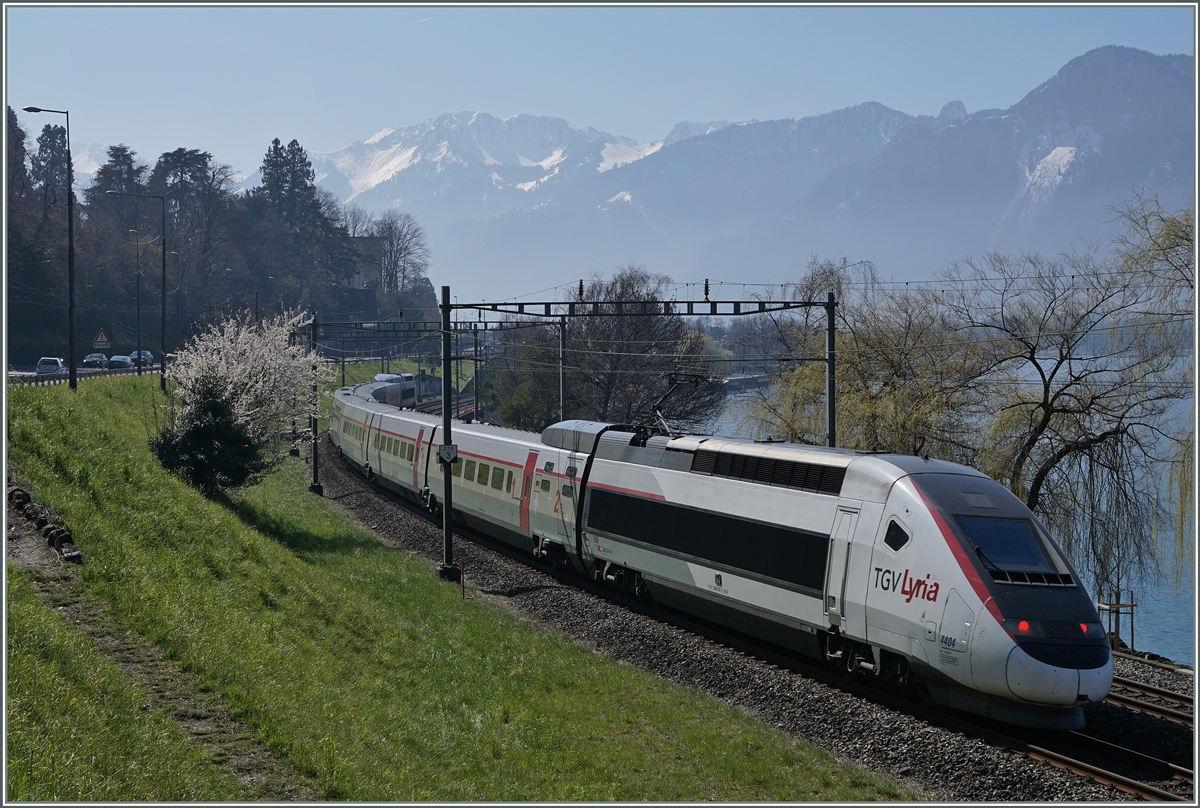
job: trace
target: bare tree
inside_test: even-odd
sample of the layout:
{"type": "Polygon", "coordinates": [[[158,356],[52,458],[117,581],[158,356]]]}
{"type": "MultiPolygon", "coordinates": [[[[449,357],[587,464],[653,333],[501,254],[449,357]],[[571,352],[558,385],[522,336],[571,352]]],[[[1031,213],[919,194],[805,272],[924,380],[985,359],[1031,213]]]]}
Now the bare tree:
{"type": "MultiPolygon", "coordinates": [[[[722,380],[715,378],[708,358],[704,356],[702,335],[690,328],[678,315],[661,314],[644,316],[587,316],[567,322],[568,389],[572,412],[583,418],[628,423],[651,423],[654,418],[654,406],[677,382],[681,384],[663,407],[673,429],[692,428],[718,416],[724,397],[722,380]]],[[[643,267],[630,264],[607,281],[595,276],[583,291],[582,301],[645,301],[658,304],[667,299],[671,278],[649,273],[643,267]]]]}
{"type": "Polygon", "coordinates": [[[1158,526],[1165,520],[1161,464],[1179,444],[1179,405],[1193,395],[1179,333],[1163,327],[1172,317],[1161,309],[1162,297],[1146,271],[1132,277],[1086,252],[1047,259],[1034,255],[1011,257],[993,254],[955,264],[944,276],[943,306],[965,341],[979,345],[987,358],[979,379],[990,391],[991,414],[981,426],[975,465],[1007,486],[1054,529],[1104,593],[1153,572],[1158,526]]]}
{"type": "Polygon", "coordinates": [[[410,213],[401,213],[393,209],[388,209],[375,222],[373,234],[381,239],[382,267],[381,288],[386,293],[402,296],[408,293],[415,282],[425,275],[429,266],[430,252],[426,243],[424,231],[410,213]]]}
{"type": "Polygon", "coordinates": [[[351,237],[359,237],[371,235],[376,222],[374,215],[362,207],[354,203],[348,203],[341,207],[340,221],[351,237]]]}

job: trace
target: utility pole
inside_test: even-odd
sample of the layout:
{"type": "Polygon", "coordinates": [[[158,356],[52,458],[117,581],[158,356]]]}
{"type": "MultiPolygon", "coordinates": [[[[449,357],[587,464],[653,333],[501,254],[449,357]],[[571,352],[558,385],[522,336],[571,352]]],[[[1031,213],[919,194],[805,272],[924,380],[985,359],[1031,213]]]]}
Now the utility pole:
{"type": "Polygon", "coordinates": [[[309,487],[309,491],[323,497],[323,487],[319,482],[318,466],[319,462],[319,443],[317,409],[318,398],[317,371],[316,335],[317,331],[317,313],[314,312],[310,330],[310,353],[312,357],[313,380],[312,387],[312,397],[313,411],[310,416],[310,425],[312,437],[312,482],[309,487]]]}
{"type": "Polygon", "coordinates": [[[438,578],[457,582],[461,579],[460,569],[454,565],[452,520],[453,516],[452,498],[453,464],[456,458],[456,446],[452,443],[451,424],[452,419],[451,398],[451,366],[452,346],[450,286],[442,286],[442,360],[443,380],[442,389],[443,433],[438,461],[442,464],[444,484],[443,493],[443,529],[444,547],[443,560],[437,569],[438,578]]]}
{"type": "Polygon", "coordinates": [[[565,421],[565,363],[566,341],[566,316],[560,317],[559,329],[560,347],[560,411],[560,421],[565,421]]]}
{"type": "Polygon", "coordinates": [[[827,297],[827,302],[825,306],[827,317],[826,364],[827,439],[827,445],[832,448],[836,446],[835,400],[836,393],[835,378],[835,319],[834,315],[836,303],[834,292],[830,291],[827,297]]]}

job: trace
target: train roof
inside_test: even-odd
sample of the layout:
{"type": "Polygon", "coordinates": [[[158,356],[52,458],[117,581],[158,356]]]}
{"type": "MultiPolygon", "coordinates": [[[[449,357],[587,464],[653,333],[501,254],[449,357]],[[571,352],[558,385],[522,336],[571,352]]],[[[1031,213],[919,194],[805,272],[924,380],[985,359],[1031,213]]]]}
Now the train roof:
{"type": "MultiPolygon", "coordinates": [[[[796,485],[797,475],[805,475],[804,489],[820,493],[844,496],[867,501],[884,501],[894,482],[908,475],[931,473],[987,477],[979,471],[959,464],[921,457],[782,442],[757,442],[749,439],[694,435],[673,437],[664,435],[647,438],[630,425],[576,419],[551,424],[540,435],[541,444],[610,460],[732,478],[771,485],[796,485]]],[[[371,394],[387,382],[369,382],[339,389],[337,396],[354,396],[372,409],[399,411],[396,407],[376,401],[371,394]]],[[[481,423],[458,422],[469,431],[526,442],[537,439],[536,433],[481,423]]],[[[441,417],[403,409],[404,416],[434,425],[442,423],[441,417]]]]}

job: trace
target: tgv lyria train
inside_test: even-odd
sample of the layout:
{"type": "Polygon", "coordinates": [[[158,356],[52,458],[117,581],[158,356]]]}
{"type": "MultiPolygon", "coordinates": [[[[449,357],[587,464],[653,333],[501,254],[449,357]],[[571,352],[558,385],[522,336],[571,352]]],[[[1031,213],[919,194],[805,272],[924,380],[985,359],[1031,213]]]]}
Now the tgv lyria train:
{"type": "MultiPolygon", "coordinates": [[[[1112,683],[1113,663],[1097,612],[1063,553],[1034,515],[1004,487],[970,467],[917,457],[709,437],[654,435],[626,425],[567,420],[537,434],[481,424],[455,423],[451,433],[459,456],[452,466],[454,518],[494,538],[657,602],[840,666],[846,673],[871,675],[927,689],[934,702],[1008,722],[1048,728],[1082,727],[1082,704],[1104,699],[1112,683]]],[[[398,388],[385,381],[343,388],[335,396],[330,436],[344,458],[381,485],[435,509],[443,487],[439,419],[397,407],[398,388]]]]}

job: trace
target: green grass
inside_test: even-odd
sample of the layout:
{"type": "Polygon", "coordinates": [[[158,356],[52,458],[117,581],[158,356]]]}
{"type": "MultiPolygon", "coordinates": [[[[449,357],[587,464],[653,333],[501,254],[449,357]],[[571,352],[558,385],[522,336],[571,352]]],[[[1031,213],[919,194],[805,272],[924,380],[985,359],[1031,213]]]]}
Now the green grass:
{"type": "Polygon", "coordinates": [[[233,777],[212,766],[186,738],[174,720],[146,707],[147,695],[131,683],[76,630],[69,627],[39,599],[22,570],[9,562],[7,569],[8,596],[6,621],[8,634],[7,701],[8,801],[53,801],[57,802],[155,800],[183,801],[245,799],[250,796],[233,777]]]}
{"type": "Polygon", "coordinates": [[[845,800],[910,799],[915,796],[885,778],[838,765],[830,756],[704,696],[586,651],[559,633],[541,630],[482,600],[461,600],[458,588],[438,581],[431,563],[387,549],[307,490],[305,467],[294,459],[262,484],[222,503],[207,501],[161,470],[145,446],[147,415],[159,400],[154,379],[115,378],[90,381],[72,395],[65,386],[9,391],[10,460],[36,488],[39,498],[63,514],[89,560],[82,577],[125,624],[158,646],[200,680],[278,756],[313,777],[327,800],[845,800]]]}

